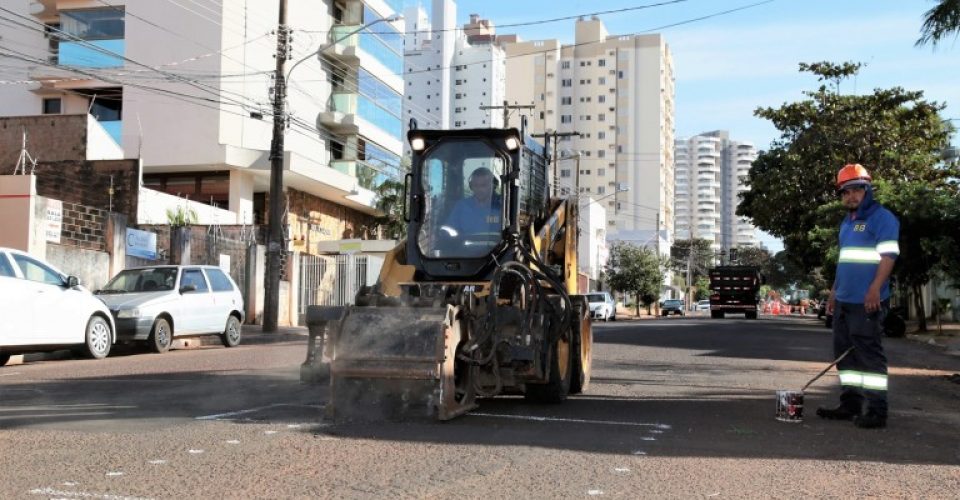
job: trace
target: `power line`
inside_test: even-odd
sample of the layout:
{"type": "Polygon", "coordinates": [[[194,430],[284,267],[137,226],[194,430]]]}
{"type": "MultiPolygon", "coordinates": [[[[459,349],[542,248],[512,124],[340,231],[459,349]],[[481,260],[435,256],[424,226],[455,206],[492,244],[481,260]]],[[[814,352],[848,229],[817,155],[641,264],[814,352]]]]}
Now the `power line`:
{"type": "MultiPolygon", "coordinates": [[[[588,17],[623,13],[688,2],[690,0],[671,0],[656,3],[616,9],[601,11],[537,20],[496,25],[496,28],[508,28],[546,24],[588,17]]],[[[453,31],[461,31],[463,28],[404,31],[396,31],[378,32],[370,31],[364,33],[382,34],[395,35],[409,35],[439,33],[453,31]]],[[[309,33],[325,33],[330,32],[333,30],[297,30],[309,33]]]]}

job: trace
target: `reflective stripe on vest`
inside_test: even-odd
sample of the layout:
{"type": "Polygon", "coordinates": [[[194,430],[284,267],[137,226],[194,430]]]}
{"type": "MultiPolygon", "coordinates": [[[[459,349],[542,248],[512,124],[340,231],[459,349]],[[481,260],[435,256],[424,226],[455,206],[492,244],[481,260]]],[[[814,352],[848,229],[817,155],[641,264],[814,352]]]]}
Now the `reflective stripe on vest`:
{"type": "Polygon", "coordinates": [[[838,263],[861,263],[876,264],[880,262],[881,256],[876,248],[864,247],[848,247],[840,249],[838,263]]]}
{"type": "Polygon", "coordinates": [[[876,247],[876,251],[881,254],[900,254],[898,242],[894,240],[890,241],[883,241],[878,243],[876,247]]]}

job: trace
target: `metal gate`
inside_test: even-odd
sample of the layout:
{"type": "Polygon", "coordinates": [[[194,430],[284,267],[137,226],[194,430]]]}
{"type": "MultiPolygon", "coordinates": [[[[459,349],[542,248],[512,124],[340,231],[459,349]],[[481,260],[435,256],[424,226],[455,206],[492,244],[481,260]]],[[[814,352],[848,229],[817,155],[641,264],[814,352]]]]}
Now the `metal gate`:
{"type": "Polygon", "coordinates": [[[368,257],[364,255],[332,255],[328,256],[300,255],[300,264],[299,323],[304,326],[307,305],[319,305],[340,306],[353,304],[356,295],[360,288],[368,283],[368,257]]]}

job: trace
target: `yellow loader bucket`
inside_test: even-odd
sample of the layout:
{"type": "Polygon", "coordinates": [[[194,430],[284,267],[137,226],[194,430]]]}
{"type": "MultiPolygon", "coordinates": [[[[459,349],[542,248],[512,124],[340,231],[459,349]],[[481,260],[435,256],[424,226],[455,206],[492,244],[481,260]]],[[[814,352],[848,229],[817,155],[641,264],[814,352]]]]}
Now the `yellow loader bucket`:
{"type": "Polygon", "coordinates": [[[345,310],[341,322],[330,324],[326,351],[330,359],[330,401],[327,407],[328,416],[336,420],[403,420],[421,418],[448,420],[476,408],[471,391],[458,393],[454,373],[456,350],[461,338],[457,306],[447,306],[443,308],[351,307],[345,310]]]}

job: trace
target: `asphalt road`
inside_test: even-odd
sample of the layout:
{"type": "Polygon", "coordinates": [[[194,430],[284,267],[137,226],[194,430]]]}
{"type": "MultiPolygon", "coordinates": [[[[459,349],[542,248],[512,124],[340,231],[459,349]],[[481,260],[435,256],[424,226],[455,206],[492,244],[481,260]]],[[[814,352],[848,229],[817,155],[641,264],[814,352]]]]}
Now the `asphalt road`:
{"type": "Polygon", "coordinates": [[[77,360],[44,361],[0,368],[0,498],[29,498],[503,498],[884,497],[957,498],[960,487],[960,386],[948,377],[960,370],[960,360],[904,339],[886,340],[891,365],[889,428],[859,431],[848,422],[826,422],[811,415],[815,406],[835,401],[838,383],[834,371],[806,392],[807,418],[797,425],[774,421],[776,388],[798,389],[831,360],[830,333],[811,320],[672,318],[595,325],[594,379],[589,391],[558,406],[535,406],[516,398],[485,399],[475,413],[447,423],[364,424],[332,425],[322,420],[325,390],[298,384],[298,367],[305,354],[304,338],[229,348],[214,347],[163,354],[122,353],[103,361],[77,360]]]}

